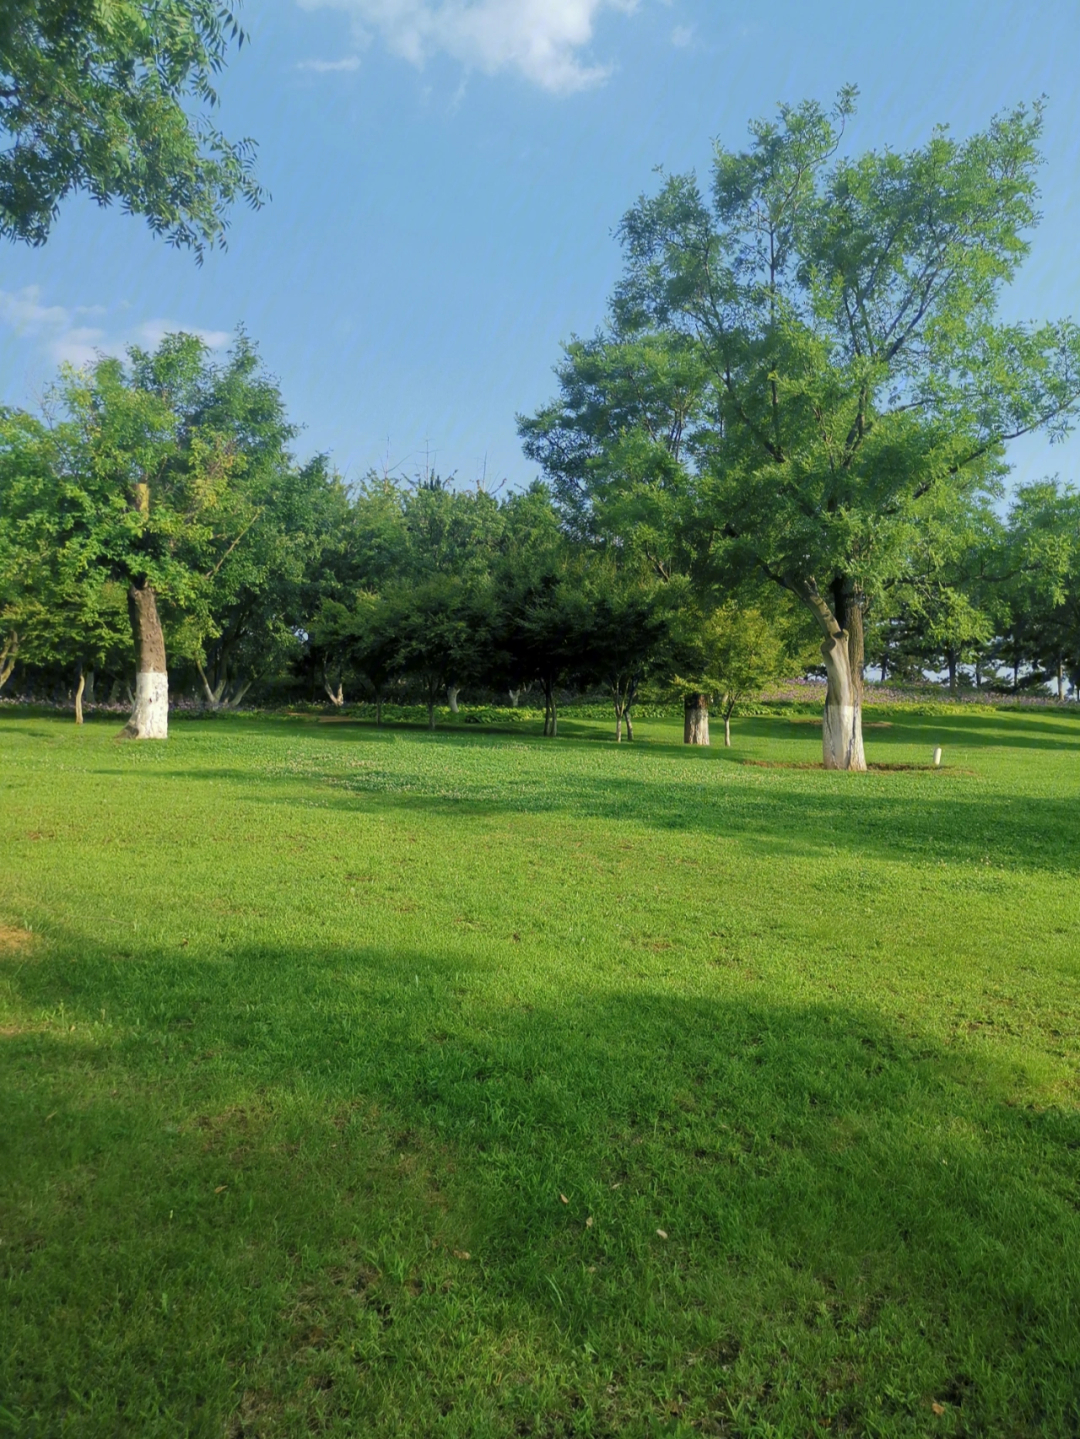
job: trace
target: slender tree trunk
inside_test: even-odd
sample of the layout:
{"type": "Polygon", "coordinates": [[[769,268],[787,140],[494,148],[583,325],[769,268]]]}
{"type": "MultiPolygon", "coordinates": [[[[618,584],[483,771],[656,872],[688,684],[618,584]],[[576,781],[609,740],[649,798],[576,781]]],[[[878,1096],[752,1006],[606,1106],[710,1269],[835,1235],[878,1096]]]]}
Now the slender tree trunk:
{"type": "Polygon", "coordinates": [[[86,684],[86,677],[82,664],[78,668],[78,680],[75,692],[75,723],[80,726],[84,723],[83,708],[83,696],[86,684]]]}
{"type": "Polygon", "coordinates": [[[625,710],[625,716],[627,736],[627,742],[633,742],[633,732],[632,719],[629,707],[625,710]]]}
{"type": "Polygon", "coordinates": [[[700,693],[686,696],[684,702],[684,744],[691,745],[710,746],[709,727],[709,697],[700,693]]]}
{"type": "Polygon", "coordinates": [[[324,688],[326,693],[332,704],[336,707],[341,707],[344,705],[343,691],[343,685],[341,679],[338,680],[336,687],[332,687],[324,669],[324,688]]]}
{"type": "Polygon", "coordinates": [[[221,708],[221,698],[225,685],[224,679],[215,687],[211,686],[201,661],[196,659],[196,669],[203,687],[206,706],[215,712],[221,708]]]}
{"type": "Polygon", "coordinates": [[[950,695],[954,700],[957,695],[957,655],[955,649],[949,648],[946,652],[947,665],[949,678],[949,685],[950,695]]]}
{"type": "Polygon", "coordinates": [[[84,699],[87,704],[95,704],[95,693],[96,675],[94,667],[90,667],[86,674],[86,678],[84,695],[84,699]]]}
{"type": "Polygon", "coordinates": [[[1064,701],[1065,697],[1065,688],[1064,665],[1063,660],[1059,657],[1057,663],[1057,678],[1058,696],[1059,702],[1064,701]]]}
{"type": "Polygon", "coordinates": [[[11,676],[17,661],[19,649],[19,635],[15,632],[11,632],[4,637],[3,643],[0,647],[0,690],[11,676]]]}
{"type": "Polygon", "coordinates": [[[614,706],[616,719],[616,743],[622,743],[623,716],[622,711],[617,701],[614,706]]]}
{"type": "Polygon", "coordinates": [[[731,747],[731,717],[730,712],[725,712],[724,719],[724,741],[726,749],[731,747]]]}
{"type": "Polygon", "coordinates": [[[518,707],[521,690],[511,689],[508,692],[511,703],[511,707],[516,708],[518,707]]]}
{"type": "Polygon", "coordinates": [[[137,659],[136,687],[132,715],[121,733],[123,737],[137,739],[166,739],[168,731],[168,681],[164,640],[153,589],[147,582],[141,585],[131,584],[128,594],[128,605],[137,659]]]}
{"type": "Polygon", "coordinates": [[[458,703],[458,698],[460,691],[460,687],[456,685],[448,685],[446,691],[448,703],[451,713],[456,714],[459,712],[458,703]]]}
{"type": "MultiPolygon", "coordinates": [[[[864,655],[863,613],[860,596],[854,596],[844,605],[847,628],[842,627],[811,579],[802,586],[802,597],[814,615],[824,635],[821,651],[827,672],[827,688],[823,724],[823,762],[826,769],[866,771],[862,734],[862,670],[864,655]]],[[[843,598],[842,586],[837,585],[838,594],[843,598]]]]}
{"type": "Polygon", "coordinates": [[[981,690],[982,684],[981,661],[981,657],[976,653],[975,664],[975,685],[977,691],[981,690]]]}

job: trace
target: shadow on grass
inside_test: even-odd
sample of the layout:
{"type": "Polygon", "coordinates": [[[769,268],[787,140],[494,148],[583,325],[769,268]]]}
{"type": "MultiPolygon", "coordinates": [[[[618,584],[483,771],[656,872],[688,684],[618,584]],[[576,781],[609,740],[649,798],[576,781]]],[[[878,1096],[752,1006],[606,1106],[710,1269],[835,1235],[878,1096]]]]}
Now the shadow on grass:
{"type": "MultiPolygon", "coordinates": [[[[357,812],[443,815],[454,820],[549,815],[738,840],[753,853],[812,858],[841,851],[878,858],[987,864],[1012,870],[1076,873],[1080,865],[1080,808],[1071,796],[1056,798],[990,790],[967,772],[948,768],[884,766],[867,774],[848,775],[737,754],[720,763],[674,753],[680,763],[666,767],[667,751],[653,747],[651,768],[634,770],[634,757],[627,755],[623,772],[563,764],[575,751],[569,743],[554,757],[542,742],[514,747],[533,752],[524,769],[447,770],[431,760],[453,740],[438,736],[433,745],[337,769],[320,755],[306,766],[152,768],[154,777],[234,786],[247,803],[280,802],[282,791],[295,794],[297,803],[357,812]]],[[[95,766],[91,773],[142,777],[142,770],[95,766]]]]}
{"type": "Polygon", "coordinates": [[[848,1004],[779,1005],[736,994],[688,997],[638,987],[513,999],[488,969],[395,949],[250,948],[225,961],[164,950],[126,965],[77,934],[10,978],[30,1027],[0,1038],[6,1243],[0,1255],[9,1319],[3,1402],[26,1434],[221,1434],[337,1433],[483,1435],[801,1434],[828,1421],[832,1433],[926,1435],[942,1407],[944,1433],[1057,1436],[1077,1432],[1080,1364],[1079,1116],[1018,1105],[1013,1077],[983,1056],[949,1050],[848,1004]]]}

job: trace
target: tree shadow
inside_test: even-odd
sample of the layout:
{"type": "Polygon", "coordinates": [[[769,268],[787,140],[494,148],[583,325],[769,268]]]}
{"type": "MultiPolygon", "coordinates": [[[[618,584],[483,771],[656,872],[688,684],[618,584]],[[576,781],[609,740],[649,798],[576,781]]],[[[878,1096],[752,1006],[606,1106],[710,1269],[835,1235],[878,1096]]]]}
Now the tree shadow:
{"type": "MultiPolygon", "coordinates": [[[[651,764],[634,769],[636,756],[624,753],[606,771],[565,763],[576,752],[568,745],[554,754],[542,740],[513,747],[532,752],[521,768],[448,771],[433,762],[431,749],[411,747],[390,757],[337,768],[319,756],[303,766],[154,768],[155,775],[197,783],[235,784],[249,803],[280,803],[283,787],[309,802],[313,790],[325,807],[361,813],[441,814],[459,820],[548,815],[607,823],[633,823],[660,832],[680,832],[713,838],[735,838],[752,852],[770,856],[811,858],[838,851],[887,860],[988,864],[1015,872],[1034,871],[1074,874],[1080,866],[1080,811],[1071,796],[1047,797],[990,790],[977,778],[948,769],[881,770],[858,775],[748,763],[743,755],[723,764],[655,746],[646,753],[651,764]]],[[[135,771],[97,766],[93,773],[117,775],[135,771]]]]}
{"type": "Polygon", "coordinates": [[[7,1393],[35,1396],[46,1422],[81,1395],[119,1422],[84,1432],[139,1432],[118,1396],[210,1431],[249,1394],[273,1396],[277,1418],[230,1432],[394,1432],[563,1435],[672,1433],[793,1434],[828,1420],[834,1432],[920,1434],[932,1431],[931,1398],[948,1407],[946,1433],[1060,1435],[1076,1432],[1080,1297],[1080,1120],[1075,1111],[1024,1107],[1008,1065],[977,1049],[951,1047],[850,1003],[774,1003],[725,982],[715,993],[675,994],[635,980],[561,994],[433,950],[252,946],[221,962],[164,947],[126,965],[83,935],[69,935],[9,981],[28,1016],[63,1004],[63,1023],[0,1038],[10,1245],[0,1253],[17,1328],[7,1393]],[[49,1355],[74,1355],[82,1372],[61,1375],[49,1355]],[[93,1029],[99,1013],[118,1016],[110,1030],[93,1029]]]}

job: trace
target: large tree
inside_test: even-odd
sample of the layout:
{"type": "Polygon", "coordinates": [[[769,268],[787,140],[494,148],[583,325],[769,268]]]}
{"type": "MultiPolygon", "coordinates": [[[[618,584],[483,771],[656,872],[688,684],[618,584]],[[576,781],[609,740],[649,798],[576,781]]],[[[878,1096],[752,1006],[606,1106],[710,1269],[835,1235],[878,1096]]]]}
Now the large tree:
{"type": "Polygon", "coordinates": [[[939,129],[924,146],[903,154],[889,150],[837,158],[855,96],[849,89],[831,112],[812,102],[781,109],[777,122],[755,122],[746,151],[717,147],[708,195],[691,175],[673,177],[631,209],[620,226],[627,264],[612,307],[620,335],[677,335],[692,341],[710,371],[694,458],[697,503],[713,525],[712,560],[718,572],[756,569],[799,598],[819,627],[828,681],[822,747],[827,768],[863,769],[862,688],[865,608],[906,571],[925,505],[990,490],[1003,472],[1006,442],[1038,428],[1061,434],[1071,425],[1080,395],[1080,339],[1071,321],[1034,326],[1002,323],[997,312],[1001,291],[1016,274],[1036,220],[1041,108],[1019,108],[962,142],[939,129]]]}
{"type": "Polygon", "coordinates": [[[215,362],[197,337],[171,334],[153,354],[133,348],[126,363],[106,357],[85,371],[64,370],[51,398],[48,424],[24,415],[0,427],[0,554],[25,555],[28,575],[42,576],[40,599],[47,609],[55,608],[53,573],[78,574],[87,596],[108,580],[125,591],[136,660],[135,708],[125,732],[136,739],[167,736],[168,683],[163,605],[181,655],[198,659],[223,630],[221,575],[233,573],[224,600],[234,600],[275,564],[283,565],[285,519],[275,512],[276,496],[287,484],[290,459],[282,444],[290,432],[282,419],[276,386],[255,367],[251,346],[241,337],[225,361],[215,362]],[[275,532],[268,559],[260,547],[254,579],[249,566],[235,570],[242,546],[253,546],[264,518],[275,532]],[[43,544],[61,555],[55,565],[29,564],[43,544]]]}
{"type": "Polygon", "coordinates": [[[144,216],[154,232],[199,254],[223,241],[229,205],[238,197],[258,206],[263,196],[252,175],[253,141],[229,142],[209,121],[217,100],[213,84],[231,44],[245,38],[229,8],[218,0],[5,0],[0,9],[0,128],[10,139],[0,153],[0,235],[37,245],[45,242],[65,196],[82,190],[103,206],[117,200],[127,212],[144,216]]]}

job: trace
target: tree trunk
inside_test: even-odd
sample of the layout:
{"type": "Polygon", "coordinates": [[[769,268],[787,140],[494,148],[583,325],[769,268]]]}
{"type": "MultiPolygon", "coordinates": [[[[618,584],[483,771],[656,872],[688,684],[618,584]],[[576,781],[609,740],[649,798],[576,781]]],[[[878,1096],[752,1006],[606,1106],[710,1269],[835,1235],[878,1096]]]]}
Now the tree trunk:
{"type": "Polygon", "coordinates": [[[75,702],[75,719],[76,725],[82,725],[84,721],[82,700],[86,682],[86,676],[81,663],[78,668],[78,680],[74,698],[75,702]]]}
{"type": "Polygon", "coordinates": [[[627,742],[633,742],[633,731],[631,714],[628,707],[625,713],[625,717],[627,736],[627,742]]]}
{"type": "Polygon", "coordinates": [[[842,627],[811,579],[802,587],[802,597],[814,615],[825,636],[821,648],[827,674],[827,688],[823,721],[823,762],[825,768],[849,771],[866,771],[862,734],[862,670],[864,654],[863,610],[860,595],[846,596],[840,583],[836,587],[838,608],[843,606],[846,628],[842,627]]]}
{"type": "Polygon", "coordinates": [[[955,650],[951,648],[946,651],[946,656],[949,679],[949,685],[950,697],[955,699],[957,695],[957,655],[955,650]]]}
{"type": "Polygon", "coordinates": [[[510,689],[508,692],[511,703],[511,707],[516,708],[518,707],[521,690],[517,689],[510,689]]]}
{"type": "Polygon", "coordinates": [[[731,748],[731,718],[730,713],[725,713],[724,718],[724,738],[725,747],[731,748]]]}
{"type": "Polygon", "coordinates": [[[19,645],[19,637],[17,633],[11,632],[4,637],[3,643],[0,647],[0,689],[2,689],[13,672],[18,657],[19,645]]]}
{"type": "Polygon", "coordinates": [[[381,728],[382,724],[382,708],[383,702],[381,694],[376,697],[376,720],[377,728],[381,728]]]}
{"type": "Polygon", "coordinates": [[[684,697],[684,744],[690,745],[709,746],[709,697],[700,693],[684,697]]]}
{"type": "Polygon", "coordinates": [[[95,689],[96,677],[95,670],[92,666],[86,674],[84,697],[86,704],[95,704],[95,689]]]}
{"type": "Polygon", "coordinates": [[[460,687],[456,685],[448,685],[446,691],[448,702],[451,713],[456,714],[459,712],[458,703],[458,698],[460,691],[460,687]]]}
{"type": "Polygon", "coordinates": [[[145,582],[141,585],[131,584],[128,594],[128,605],[137,659],[136,689],[131,717],[121,733],[123,737],[137,739],[166,739],[168,731],[168,681],[164,640],[153,588],[145,582]]]}
{"type": "Polygon", "coordinates": [[[207,707],[214,711],[219,710],[222,706],[222,696],[227,681],[224,677],[216,687],[212,687],[206,674],[201,661],[196,659],[196,669],[202,683],[207,707]]]}
{"type": "Polygon", "coordinates": [[[332,704],[336,707],[342,707],[344,703],[342,682],[339,678],[336,688],[332,687],[324,672],[324,688],[326,693],[332,704]]]}
{"type": "Polygon", "coordinates": [[[981,658],[977,653],[975,660],[975,681],[976,691],[981,690],[982,685],[981,658]]]}
{"type": "Polygon", "coordinates": [[[1058,697],[1060,703],[1065,700],[1065,689],[1064,666],[1063,660],[1059,657],[1057,664],[1057,675],[1058,697]]]}
{"type": "Polygon", "coordinates": [[[616,743],[622,743],[623,718],[623,713],[617,702],[615,705],[616,727],[616,743]]]}

